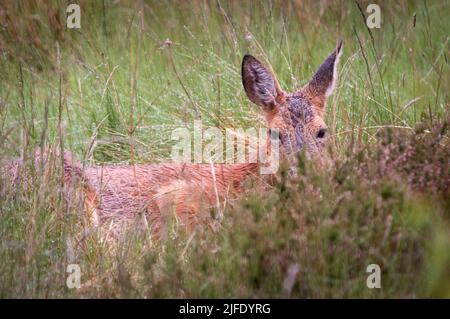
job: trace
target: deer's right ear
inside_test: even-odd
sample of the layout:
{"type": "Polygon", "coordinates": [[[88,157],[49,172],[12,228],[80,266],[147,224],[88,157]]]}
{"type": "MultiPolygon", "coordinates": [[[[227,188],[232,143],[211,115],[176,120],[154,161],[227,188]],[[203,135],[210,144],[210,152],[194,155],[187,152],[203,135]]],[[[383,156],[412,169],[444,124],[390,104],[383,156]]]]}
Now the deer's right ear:
{"type": "Polygon", "coordinates": [[[242,80],[245,91],[250,100],[261,107],[266,111],[272,111],[276,106],[276,100],[279,92],[278,85],[276,80],[270,71],[266,69],[264,65],[251,55],[245,55],[242,64],[242,80]]]}

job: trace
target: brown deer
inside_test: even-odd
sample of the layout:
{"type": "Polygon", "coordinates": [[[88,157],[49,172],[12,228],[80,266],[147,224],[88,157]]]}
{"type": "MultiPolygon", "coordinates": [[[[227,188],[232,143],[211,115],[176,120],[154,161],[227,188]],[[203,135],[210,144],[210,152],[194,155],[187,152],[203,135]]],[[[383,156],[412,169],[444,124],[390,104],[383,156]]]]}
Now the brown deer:
{"type": "MultiPolygon", "coordinates": [[[[175,216],[186,225],[193,225],[197,219],[197,214],[202,207],[209,207],[222,202],[230,195],[235,194],[242,190],[243,182],[250,176],[259,176],[261,163],[221,164],[177,164],[173,163],[159,164],[93,166],[84,168],[72,161],[70,154],[64,153],[64,179],[67,184],[76,177],[83,179],[86,209],[94,225],[100,225],[111,219],[121,219],[134,218],[142,213],[157,231],[161,225],[161,220],[167,212],[175,212],[175,216]]],[[[289,157],[302,149],[313,153],[322,148],[327,138],[327,128],[324,120],[326,100],[334,88],[337,75],[336,67],[342,50],[341,40],[332,52],[319,68],[306,86],[293,93],[286,93],[280,87],[276,78],[264,65],[251,55],[245,55],[242,64],[242,80],[244,89],[250,101],[259,106],[266,120],[269,131],[275,129],[279,132],[280,150],[283,156],[289,157]]]]}

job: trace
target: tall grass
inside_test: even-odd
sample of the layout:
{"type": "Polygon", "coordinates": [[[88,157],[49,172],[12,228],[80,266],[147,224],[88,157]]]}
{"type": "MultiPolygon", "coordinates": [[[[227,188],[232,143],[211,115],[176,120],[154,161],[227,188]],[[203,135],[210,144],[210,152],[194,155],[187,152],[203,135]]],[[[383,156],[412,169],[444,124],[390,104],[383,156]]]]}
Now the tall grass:
{"type": "Polygon", "coordinates": [[[21,187],[10,188],[5,174],[1,175],[0,260],[0,297],[409,297],[450,296],[449,190],[448,97],[449,1],[380,1],[383,21],[381,29],[367,29],[362,15],[369,2],[180,1],[81,1],[81,30],[65,28],[65,10],[69,1],[0,2],[0,160],[21,157],[21,187]],[[300,160],[301,176],[293,179],[280,172],[275,187],[256,186],[239,200],[227,204],[224,220],[213,230],[201,228],[187,235],[174,224],[164,240],[154,241],[146,232],[125,232],[114,246],[100,240],[101,236],[84,222],[81,204],[66,193],[60,179],[61,158],[51,158],[45,166],[35,165],[32,154],[36,148],[68,149],[85,165],[169,161],[171,147],[170,134],[173,127],[192,127],[194,119],[201,119],[204,126],[245,127],[263,125],[257,108],[250,103],[243,92],[239,70],[243,55],[249,52],[272,66],[283,88],[289,92],[305,85],[340,37],[345,41],[338,86],[328,103],[326,120],[332,134],[328,151],[331,165],[317,166],[315,162],[300,160]],[[81,264],[83,289],[73,290],[66,288],[66,266],[71,263],[81,264]],[[378,263],[382,270],[382,289],[368,289],[365,284],[367,264],[378,263]],[[292,286],[287,285],[289,269],[296,270],[292,286]]]}

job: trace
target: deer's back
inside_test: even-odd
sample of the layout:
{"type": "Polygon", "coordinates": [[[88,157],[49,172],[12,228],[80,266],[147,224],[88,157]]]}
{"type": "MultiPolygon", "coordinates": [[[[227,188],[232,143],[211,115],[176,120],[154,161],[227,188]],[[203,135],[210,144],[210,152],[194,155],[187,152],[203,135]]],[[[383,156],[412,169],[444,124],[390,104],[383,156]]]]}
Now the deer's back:
{"type": "Polygon", "coordinates": [[[84,172],[86,183],[94,194],[91,198],[95,199],[95,204],[100,214],[100,218],[106,218],[110,216],[116,216],[133,215],[137,213],[143,213],[155,216],[159,215],[163,210],[173,208],[179,214],[193,214],[203,206],[210,206],[221,200],[230,194],[240,190],[243,180],[256,171],[256,164],[211,165],[207,164],[140,164],[138,165],[96,166],[86,168],[84,172]]]}

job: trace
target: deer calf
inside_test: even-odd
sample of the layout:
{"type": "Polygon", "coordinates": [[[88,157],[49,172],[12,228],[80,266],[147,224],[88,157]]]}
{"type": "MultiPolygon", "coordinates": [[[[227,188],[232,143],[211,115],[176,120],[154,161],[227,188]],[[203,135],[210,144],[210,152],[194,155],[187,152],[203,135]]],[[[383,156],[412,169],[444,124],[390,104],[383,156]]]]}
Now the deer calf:
{"type": "MultiPolygon", "coordinates": [[[[71,159],[70,154],[64,154],[64,176],[66,184],[75,177],[82,178],[86,210],[93,224],[100,225],[110,218],[128,219],[143,214],[148,218],[149,224],[155,225],[156,229],[160,226],[162,216],[168,211],[175,212],[178,219],[187,225],[192,225],[197,220],[197,214],[202,207],[208,207],[224,201],[231,194],[235,194],[242,190],[243,182],[250,176],[259,176],[261,163],[221,164],[195,164],[191,163],[179,164],[172,163],[160,164],[90,166],[83,169],[71,159]]],[[[251,55],[245,55],[242,64],[242,80],[244,89],[249,99],[259,107],[265,118],[269,131],[276,129],[278,133],[281,156],[289,157],[303,149],[310,153],[322,149],[327,138],[327,127],[324,120],[326,99],[333,91],[337,75],[336,67],[342,50],[341,40],[336,47],[319,68],[306,86],[292,93],[287,93],[282,90],[276,78],[264,65],[251,55]]]]}

